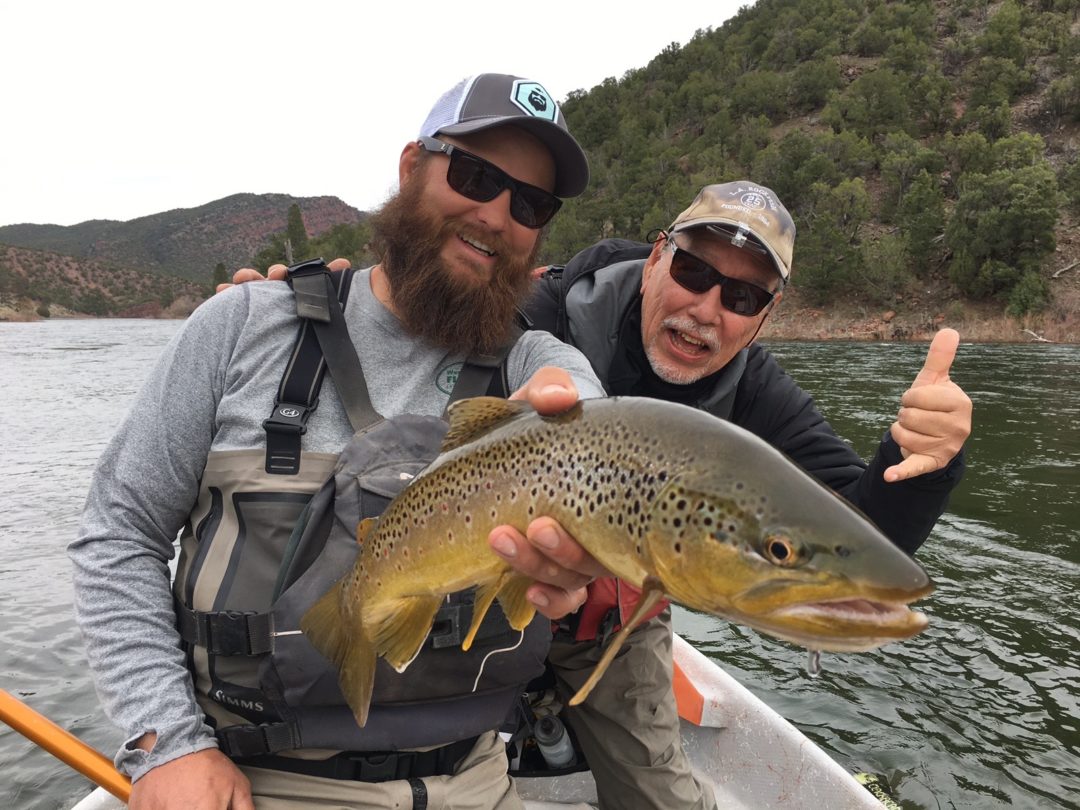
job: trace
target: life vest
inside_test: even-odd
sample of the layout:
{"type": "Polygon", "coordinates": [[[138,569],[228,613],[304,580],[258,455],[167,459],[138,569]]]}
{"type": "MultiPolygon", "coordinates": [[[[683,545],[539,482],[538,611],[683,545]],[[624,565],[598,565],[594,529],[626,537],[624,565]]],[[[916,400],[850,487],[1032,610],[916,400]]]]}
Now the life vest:
{"type": "MultiPolygon", "coordinates": [[[[493,605],[468,653],[459,648],[471,620],[472,591],[452,595],[437,616],[431,634],[417,658],[400,675],[380,659],[368,723],[359,728],[338,687],[336,670],[312,648],[299,629],[299,618],[351,568],[357,554],[356,527],[362,518],[378,516],[399,491],[437,455],[447,426],[440,418],[404,415],[384,420],[371,408],[359,363],[345,327],[343,308],[352,272],[330,273],[321,262],[290,269],[302,326],[271,416],[266,420],[267,448],[210,453],[197,502],[181,539],[181,553],[174,588],[179,626],[199,702],[227,755],[245,757],[296,749],[377,751],[445,745],[499,727],[526,682],[542,671],[551,633],[541,617],[520,633],[511,629],[502,612],[493,605]],[[327,368],[357,432],[339,455],[303,451],[300,441],[327,368]]],[[[450,399],[483,394],[506,395],[505,351],[495,357],[469,357],[450,399]]]]}
{"type": "MultiPolygon", "coordinates": [[[[641,590],[620,579],[609,577],[597,579],[587,586],[587,598],[577,614],[576,626],[572,626],[575,641],[589,641],[596,640],[604,644],[611,634],[618,631],[632,615],[641,597],[641,590]]],[[[669,606],[669,600],[663,599],[645,615],[643,621],[654,618],[669,606]]]]}

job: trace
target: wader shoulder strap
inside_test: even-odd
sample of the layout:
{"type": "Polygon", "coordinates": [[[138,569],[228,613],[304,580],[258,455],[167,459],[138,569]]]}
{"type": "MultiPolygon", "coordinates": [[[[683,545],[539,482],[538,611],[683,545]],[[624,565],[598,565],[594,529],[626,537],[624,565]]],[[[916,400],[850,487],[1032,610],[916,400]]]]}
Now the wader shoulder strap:
{"type": "Polygon", "coordinates": [[[510,350],[523,333],[520,327],[515,327],[510,340],[492,354],[475,354],[468,357],[459,373],[447,404],[447,408],[456,401],[466,398],[486,395],[491,396],[508,397],[510,393],[506,365],[506,359],[510,350]]]}
{"type": "MultiPolygon", "coordinates": [[[[360,362],[348,331],[342,304],[334,294],[334,288],[330,271],[319,275],[306,275],[294,277],[293,282],[294,290],[302,291],[309,301],[320,295],[326,306],[326,320],[311,318],[310,322],[315,333],[325,361],[354,431],[358,431],[382,419],[371,403],[360,362]]],[[[301,301],[298,296],[298,315],[301,301]]]]}
{"type": "Polygon", "coordinates": [[[301,437],[306,431],[306,424],[318,405],[318,397],[326,369],[330,369],[340,396],[355,430],[379,419],[370,403],[359,360],[349,338],[342,307],[347,300],[354,270],[330,271],[320,259],[289,267],[289,282],[296,296],[297,312],[301,324],[294,348],[281,380],[271,416],[262,423],[266,434],[266,473],[292,476],[299,472],[301,437]]]}

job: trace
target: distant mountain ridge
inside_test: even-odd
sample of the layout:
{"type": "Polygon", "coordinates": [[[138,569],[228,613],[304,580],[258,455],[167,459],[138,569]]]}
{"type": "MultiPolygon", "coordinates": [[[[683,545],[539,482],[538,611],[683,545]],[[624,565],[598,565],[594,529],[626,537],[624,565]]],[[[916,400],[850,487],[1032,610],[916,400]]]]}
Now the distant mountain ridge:
{"type": "Polygon", "coordinates": [[[333,196],[295,197],[291,195],[240,193],[193,208],[172,210],[126,221],[92,220],[70,226],[30,224],[19,224],[0,227],[0,243],[58,253],[78,259],[109,263],[159,274],[181,277],[202,284],[209,284],[214,267],[220,262],[230,269],[247,264],[258,251],[266,246],[271,236],[285,230],[288,208],[294,203],[299,205],[308,235],[317,236],[340,224],[357,224],[365,218],[364,213],[333,196]]]}
{"type": "Polygon", "coordinates": [[[150,273],[93,260],[80,259],[49,251],[0,245],[0,320],[22,320],[68,314],[128,317],[183,317],[190,313],[209,293],[209,286],[168,275],[150,273]]]}

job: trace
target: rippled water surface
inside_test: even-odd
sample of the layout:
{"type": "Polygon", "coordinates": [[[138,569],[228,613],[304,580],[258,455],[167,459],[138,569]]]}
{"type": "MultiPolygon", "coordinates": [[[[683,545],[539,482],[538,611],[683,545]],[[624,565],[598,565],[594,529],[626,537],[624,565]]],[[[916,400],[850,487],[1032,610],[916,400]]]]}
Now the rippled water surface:
{"type": "MultiPolygon", "coordinates": [[[[874,653],[823,656],[824,673],[815,680],[805,674],[805,652],[708,617],[679,611],[676,628],[802,729],[848,769],[879,774],[903,808],[1080,807],[1080,485],[1080,348],[1042,345],[962,346],[953,376],[975,400],[975,433],[968,445],[969,472],[941,522],[919,555],[939,587],[923,606],[933,622],[922,636],[874,653]]],[[[181,324],[168,321],[58,321],[0,325],[0,375],[5,395],[0,413],[0,452],[4,481],[0,526],[0,685],[110,755],[120,738],[98,709],[71,609],[70,571],[63,548],[73,538],[93,465],[155,357],[181,324]]],[[[793,377],[813,395],[838,432],[867,456],[894,417],[897,401],[923,361],[924,345],[785,343],[771,346],[793,377]]],[[[0,724],[0,808],[43,810],[66,807],[90,789],[87,781],[0,724]]]]}

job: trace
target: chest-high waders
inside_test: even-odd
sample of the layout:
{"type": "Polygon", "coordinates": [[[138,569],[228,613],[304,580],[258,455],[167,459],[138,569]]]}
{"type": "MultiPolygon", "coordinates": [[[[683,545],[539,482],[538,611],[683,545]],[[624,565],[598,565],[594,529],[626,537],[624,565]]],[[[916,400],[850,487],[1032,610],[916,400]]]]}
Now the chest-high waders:
{"type": "MultiPolygon", "coordinates": [[[[373,781],[450,773],[480,733],[498,728],[527,681],[541,671],[550,639],[550,624],[540,616],[521,633],[511,629],[500,609],[492,606],[470,651],[459,648],[471,618],[472,591],[448,597],[420,654],[401,675],[380,659],[368,723],[359,728],[339,689],[335,669],[313,649],[299,630],[299,618],[351,568],[357,553],[356,528],[361,518],[378,516],[397,493],[436,456],[448,425],[440,418],[405,415],[385,420],[374,411],[343,313],[353,272],[330,272],[320,260],[289,269],[301,327],[271,415],[265,422],[266,448],[210,453],[196,506],[181,537],[181,556],[174,587],[179,626],[199,700],[225,754],[250,763],[293,763],[285,768],[325,776],[373,781]],[[302,438],[328,368],[356,433],[339,455],[303,451],[302,438]],[[275,755],[295,748],[350,752],[322,763],[275,755]],[[397,752],[440,745],[434,752],[397,752]]],[[[470,356],[461,369],[450,400],[485,394],[506,395],[505,349],[495,356],[470,356]]]]}

